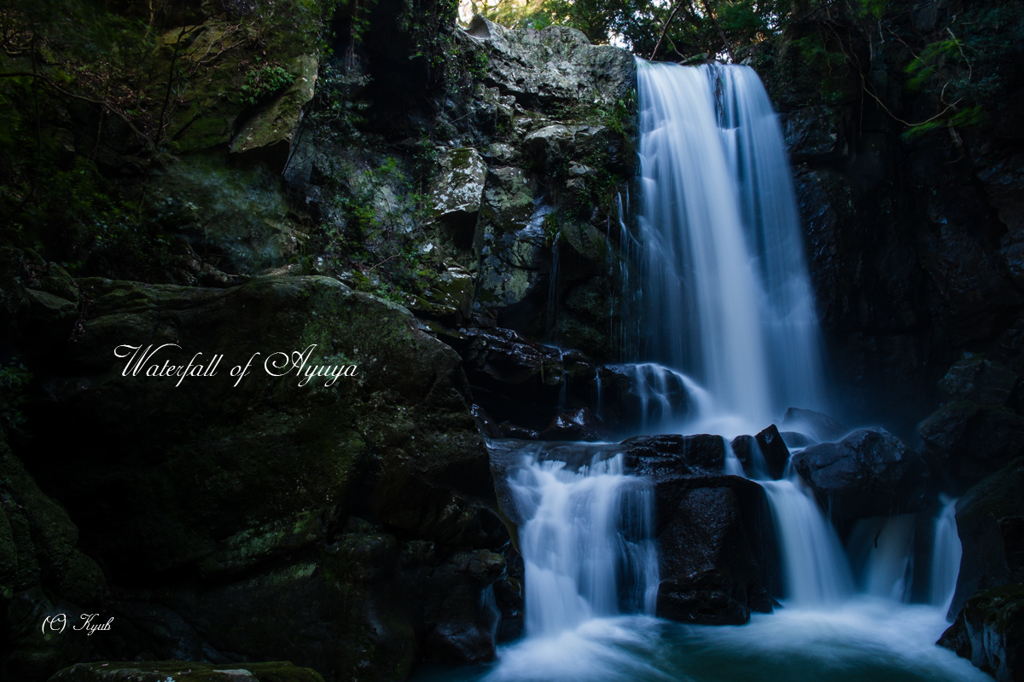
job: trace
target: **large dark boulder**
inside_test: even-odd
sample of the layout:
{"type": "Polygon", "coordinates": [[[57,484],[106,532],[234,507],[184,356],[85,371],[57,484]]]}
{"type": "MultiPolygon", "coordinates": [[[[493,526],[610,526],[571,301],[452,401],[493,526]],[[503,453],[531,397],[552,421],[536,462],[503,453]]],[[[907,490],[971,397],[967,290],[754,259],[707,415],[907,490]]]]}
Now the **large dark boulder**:
{"type": "Polygon", "coordinates": [[[857,430],[838,443],[825,443],[809,447],[793,457],[793,467],[811,486],[822,505],[831,511],[834,520],[844,520],[918,512],[924,508],[928,477],[928,470],[921,456],[886,430],[857,430]]]}
{"type": "Polygon", "coordinates": [[[659,522],[657,529],[660,583],[657,604],[657,615],[677,621],[706,624],[740,624],[748,621],[751,610],[770,612],[775,554],[774,537],[769,510],[761,487],[748,480],[731,476],[716,476],[705,478],[690,478],[655,487],[659,522]]]}
{"type": "Polygon", "coordinates": [[[1024,418],[1007,407],[980,405],[972,401],[964,400],[943,405],[920,425],[919,432],[924,443],[924,451],[934,469],[939,472],[952,490],[961,491],[999,470],[1011,460],[1024,454],[1024,418]]]}
{"type": "Polygon", "coordinates": [[[772,522],[763,489],[755,483],[740,477],[723,475],[725,450],[723,438],[709,435],[679,436],[668,435],[633,438],[624,442],[626,466],[631,473],[649,478],[654,484],[656,517],[655,530],[659,551],[659,574],[661,578],[657,604],[657,615],[684,622],[710,624],[738,624],[748,621],[751,610],[771,611],[771,596],[777,593],[777,559],[772,522]]]}
{"type": "Polygon", "coordinates": [[[1021,493],[1024,488],[1024,458],[1018,458],[1005,468],[972,487],[958,502],[956,515],[957,529],[962,546],[962,557],[956,590],[950,609],[950,614],[955,614],[967,599],[978,592],[1024,581],[1024,497],[1021,493]]]}
{"type": "Polygon", "coordinates": [[[42,390],[30,413],[35,436],[24,460],[44,490],[62,503],[82,532],[82,541],[133,608],[122,611],[127,626],[104,641],[127,659],[155,649],[171,653],[182,632],[194,632],[192,654],[208,660],[287,659],[316,669],[329,679],[373,679],[406,677],[420,656],[452,661],[481,661],[493,657],[496,620],[490,586],[501,574],[498,550],[508,539],[497,513],[486,452],[470,412],[469,389],[457,353],[421,330],[407,310],[323,277],[258,279],[239,287],[215,290],[90,279],[78,283],[91,302],[78,339],[40,380],[42,390]],[[145,368],[135,376],[113,350],[125,344],[158,349],[153,366],[208,362],[215,353],[225,355],[217,370],[206,376],[155,377],[145,368]],[[293,360],[308,348],[308,365],[355,367],[354,375],[309,380],[263,361],[293,360]],[[147,613],[178,613],[182,623],[163,632],[147,631],[147,613]],[[239,380],[230,371],[252,359],[250,373],[239,380]]]}
{"type": "Polygon", "coordinates": [[[1012,406],[1021,400],[1018,392],[1019,376],[1015,371],[1001,363],[990,360],[981,354],[967,357],[953,364],[938,384],[940,399],[944,402],[971,401],[981,405],[994,406],[1012,406]]]}
{"type": "Polygon", "coordinates": [[[1024,585],[1016,584],[976,594],[964,604],[954,623],[943,635],[937,644],[953,650],[959,656],[971,660],[972,664],[991,675],[1000,682],[1018,682],[1024,678],[1024,585]]]}

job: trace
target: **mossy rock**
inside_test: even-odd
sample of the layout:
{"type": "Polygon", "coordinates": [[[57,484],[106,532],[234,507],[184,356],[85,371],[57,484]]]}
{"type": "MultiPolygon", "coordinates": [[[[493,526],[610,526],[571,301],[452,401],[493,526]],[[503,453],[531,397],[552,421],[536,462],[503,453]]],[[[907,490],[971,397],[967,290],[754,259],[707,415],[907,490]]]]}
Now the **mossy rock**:
{"type": "Polygon", "coordinates": [[[95,280],[81,282],[93,302],[83,335],[69,359],[81,374],[54,380],[53,402],[40,407],[79,425],[43,436],[51,457],[34,464],[83,526],[87,525],[107,564],[128,576],[164,571],[212,556],[222,538],[318,509],[346,508],[365,496],[381,521],[447,535],[436,512],[450,504],[451,487],[487,500],[487,459],[468,409],[468,388],[456,353],[417,329],[409,311],[323,277],[261,278],[240,287],[222,290],[95,280]],[[170,377],[124,374],[130,358],[116,358],[113,349],[123,344],[160,347],[155,364],[209,363],[216,353],[225,356],[214,376],[170,377]],[[292,369],[287,376],[271,376],[269,363],[309,349],[308,365],[356,368],[355,375],[304,382],[292,369]],[[234,366],[240,371],[251,360],[250,373],[240,380],[229,374],[234,366]],[[66,439],[80,428],[88,436],[66,439]]]}
{"type": "Polygon", "coordinates": [[[292,141],[302,117],[304,107],[312,99],[317,75],[318,59],[312,55],[300,55],[289,62],[286,69],[293,79],[292,83],[281,93],[261,107],[244,122],[230,143],[230,153],[247,160],[265,162],[273,170],[278,172],[282,170],[290,155],[292,141]]]}
{"type": "MultiPolygon", "coordinates": [[[[184,657],[205,647],[249,658],[274,657],[312,666],[331,679],[403,679],[425,647],[424,599],[432,570],[451,552],[500,547],[506,540],[497,517],[487,455],[469,409],[469,389],[458,354],[422,330],[408,310],[325,277],[269,277],[224,290],[84,278],[78,284],[92,301],[80,340],[62,358],[63,373],[47,380],[46,398],[32,408],[40,424],[61,423],[62,429],[36,428],[31,465],[48,492],[60,499],[115,582],[150,588],[135,600],[142,602],[120,645],[128,659],[149,650],[146,637],[160,638],[160,656],[184,657]],[[345,376],[311,378],[281,368],[287,355],[313,365],[356,368],[345,376]],[[153,361],[133,373],[130,356],[113,350],[124,344],[157,350],[153,361]],[[191,360],[203,366],[204,375],[154,376],[147,367],[184,366],[191,360]],[[167,608],[181,624],[157,633],[152,622],[164,623],[167,608]],[[231,368],[245,366],[252,359],[249,375],[232,377],[231,368]],[[188,633],[191,649],[179,644],[178,632],[188,633]],[[214,354],[225,356],[211,372],[214,354]],[[429,553],[408,549],[429,544],[429,553]],[[183,583],[167,576],[192,576],[183,583]]],[[[487,621],[459,609],[438,618],[438,629],[476,643],[458,655],[481,656],[494,648],[487,621]]],[[[90,566],[71,553],[66,562],[66,592],[81,591],[90,566]]],[[[486,587],[469,574],[457,574],[450,587],[479,605],[486,587]]]]}
{"type": "Polygon", "coordinates": [[[951,649],[960,656],[971,660],[972,664],[996,678],[1000,682],[1012,682],[1020,679],[1024,670],[1024,584],[1015,584],[976,594],[966,602],[954,623],[943,635],[937,644],[951,649]]]}
{"type": "Polygon", "coordinates": [[[963,548],[963,555],[955,593],[949,613],[954,615],[967,599],[978,592],[1024,581],[1024,567],[1019,559],[1024,553],[1024,498],[1020,495],[1024,485],[1024,458],[1018,458],[1000,471],[990,476],[970,489],[958,502],[956,515],[957,529],[963,548]]]}

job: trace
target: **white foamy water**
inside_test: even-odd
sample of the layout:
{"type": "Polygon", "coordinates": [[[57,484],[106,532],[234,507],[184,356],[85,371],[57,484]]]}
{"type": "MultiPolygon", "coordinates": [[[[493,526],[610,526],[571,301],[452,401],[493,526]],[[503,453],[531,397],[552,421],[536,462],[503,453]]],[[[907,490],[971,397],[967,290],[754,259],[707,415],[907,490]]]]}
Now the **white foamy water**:
{"type": "Polygon", "coordinates": [[[795,480],[760,481],[766,493],[779,543],[785,589],[783,596],[789,606],[812,607],[837,604],[853,594],[853,584],[848,560],[834,530],[822,513],[811,493],[795,480]]]}
{"type": "Polygon", "coordinates": [[[941,608],[944,612],[948,610],[954,596],[960,565],[962,549],[957,530],[955,514],[957,500],[946,498],[941,515],[935,520],[934,543],[932,556],[930,590],[930,603],[941,608]]]}
{"type": "Polygon", "coordinates": [[[530,638],[500,649],[498,663],[474,669],[447,669],[418,677],[419,682],[641,682],[866,682],[992,682],[990,677],[950,651],[933,645],[947,625],[942,610],[931,606],[896,604],[888,600],[864,597],[819,609],[782,609],[773,614],[754,614],[748,624],[741,626],[688,626],[643,616],[594,619],[552,637],[530,638]]]}
{"type": "Polygon", "coordinates": [[[538,462],[528,456],[510,481],[518,514],[525,519],[519,530],[519,540],[525,566],[526,632],[529,637],[550,636],[574,628],[595,617],[627,613],[653,613],[658,582],[656,552],[653,540],[653,490],[646,480],[624,475],[621,454],[604,461],[595,461],[577,471],[569,471],[563,462],[538,462]]]}

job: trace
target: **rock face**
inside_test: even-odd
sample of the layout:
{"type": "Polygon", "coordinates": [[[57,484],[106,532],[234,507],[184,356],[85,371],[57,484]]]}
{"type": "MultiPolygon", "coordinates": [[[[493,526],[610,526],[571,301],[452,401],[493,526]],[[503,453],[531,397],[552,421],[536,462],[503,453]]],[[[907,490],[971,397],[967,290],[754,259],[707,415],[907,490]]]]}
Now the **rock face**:
{"type": "Polygon", "coordinates": [[[466,32],[475,39],[486,42],[495,60],[488,64],[487,77],[505,93],[512,95],[523,107],[532,103],[576,103],[586,94],[609,103],[624,97],[634,85],[635,65],[628,52],[607,46],[592,46],[582,32],[567,27],[552,26],[540,31],[511,31],[480,16],[475,16],[466,32]]]}
{"type": "Polygon", "coordinates": [[[825,443],[809,447],[793,457],[793,467],[810,485],[824,508],[830,509],[833,519],[844,520],[917,512],[924,508],[927,483],[927,467],[919,454],[910,449],[896,437],[884,430],[860,430],[852,433],[838,443],[825,443]]]}
{"type": "Polygon", "coordinates": [[[989,673],[1000,682],[1016,682],[1024,676],[1024,586],[1020,584],[978,593],[967,601],[953,624],[943,635],[938,644],[952,650],[960,656],[968,659],[977,667],[989,673]]]}
{"type": "Polygon", "coordinates": [[[924,455],[928,457],[933,469],[941,475],[947,489],[960,492],[999,470],[1014,458],[1024,454],[1024,418],[1019,414],[1020,402],[1017,373],[1000,363],[991,361],[979,354],[955,363],[939,383],[939,391],[945,402],[940,408],[921,423],[918,430],[924,443],[924,455]]]}
{"type": "MultiPolygon", "coordinates": [[[[478,219],[473,225],[472,247],[478,270],[477,312],[512,330],[537,338],[546,336],[603,360],[611,358],[607,329],[618,295],[601,275],[610,267],[617,268],[618,217],[614,200],[617,193],[625,194],[635,169],[635,64],[631,55],[617,48],[591,45],[578,30],[552,26],[544,29],[511,31],[478,16],[465,33],[456,34],[470,58],[481,63],[474,75],[478,89],[464,116],[484,138],[475,151],[487,164],[478,219]]],[[[435,190],[435,196],[458,194],[460,185],[447,182],[435,190]]]]}
{"type": "MultiPolygon", "coordinates": [[[[806,236],[806,247],[818,305],[839,382],[858,387],[847,393],[844,415],[862,414],[904,434],[934,407],[933,387],[943,371],[966,349],[1019,358],[1020,346],[1005,343],[1020,330],[1021,198],[1024,194],[1024,165],[1017,128],[1021,107],[1021,80],[1017,77],[1000,82],[1005,90],[986,111],[986,120],[979,125],[955,126],[956,136],[937,130],[907,136],[905,122],[922,120],[935,102],[894,74],[904,74],[910,58],[902,45],[880,45],[863,23],[854,41],[870,51],[872,87],[879,100],[860,101],[863,84],[850,77],[829,78],[820,64],[802,58],[798,44],[807,37],[808,26],[792,25],[771,58],[755,66],[767,84],[779,113],[794,165],[795,187],[806,236]]],[[[965,15],[947,4],[928,3],[915,10],[932,14],[925,30],[939,32],[965,15]]],[[[909,12],[883,20],[889,29],[926,40],[909,12]]]]}
{"type": "Polygon", "coordinates": [[[1024,582],[1024,499],[1020,496],[1024,485],[1024,459],[1018,458],[1005,468],[973,487],[958,501],[956,514],[957,528],[963,550],[956,590],[949,613],[954,615],[969,598],[979,592],[1011,584],[1024,582]]]}
{"type": "Polygon", "coordinates": [[[683,622],[707,624],[738,624],[747,622],[751,610],[771,612],[771,595],[778,594],[778,560],[773,526],[763,489],[755,483],[739,477],[722,475],[725,454],[723,441],[718,435],[638,437],[624,442],[626,464],[631,472],[652,479],[655,491],[656,527],[661,582],[658,593],[657,612],[659,616],[683,622]]]}
{"type": "Polygon", "coordinates": [[[434,216],[446,223],[453,232],[454,241],[467,247],[472,244],[473,235],[482,204],[487,172],[487,168],[479,152],[471,148],[464,148],[451,151],[441,161],[442,172],[435,180],[432,195],[434,216]]]}
{"type": "Polygon", "coordinates": [[[63,424],[61,429],[39,429],[29,467],[83,529],[83,541],[124,595],[117,616],[129,624],[104,641],[119,657],[157,650],[165,657],[215,660],[285,658],[320,671],[327,679],[374,679],[406,676],[420,655],[453,662],[492,658],[497,618],[490,586],[502,573],[504,559],[495,552],[508,538],[497,515],[487,457],[469,411],[468,388],[457,354],[417,328],[408,311],[325,278],[262,278],[232,289],[200,289],[92,279],[78,282],[91,302],[80,336],[50,377],[32,418],[63,424]],[[216,353],[225,356],[212,375],[156,376],[150,367],[210,363],[216,353]],[[293,363],[354,368],[347,376],[307,378],[293,363]],[[158,350],[135,370],[130,356],[115,358],[114,348],[124,345],[158,350]],[[178,625],[160,633],[146,623],[166,621],[170,611],[178,625]],[[251,358],[250,372],[237,377],[251,358]]]}

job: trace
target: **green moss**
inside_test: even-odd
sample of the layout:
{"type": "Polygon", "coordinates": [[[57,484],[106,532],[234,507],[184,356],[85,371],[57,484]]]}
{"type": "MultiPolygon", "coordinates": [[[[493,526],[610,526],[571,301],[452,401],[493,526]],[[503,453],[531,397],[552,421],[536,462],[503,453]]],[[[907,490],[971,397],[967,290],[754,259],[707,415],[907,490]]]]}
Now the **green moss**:
{"type": "Polygon", "coordinates": [[[975,622],[980,620],[1000,635],[1004,635],[1012,629],[1024,630],[1024,584],[1014,584],[997,588],[975,595],[964,604],[964,611],[968,619],[975,622]]]}

